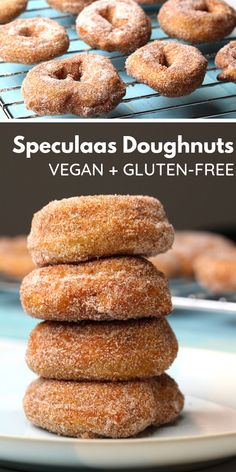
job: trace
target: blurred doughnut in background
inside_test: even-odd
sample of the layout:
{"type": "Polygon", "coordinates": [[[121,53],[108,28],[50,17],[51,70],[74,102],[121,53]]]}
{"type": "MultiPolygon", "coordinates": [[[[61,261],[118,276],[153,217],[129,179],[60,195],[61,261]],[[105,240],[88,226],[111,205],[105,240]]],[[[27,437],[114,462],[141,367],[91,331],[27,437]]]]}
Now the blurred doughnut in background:
{"type": "Polygon", "coordinates": [[[31,271],[35,267],[33,263],[30,255],[27,248],[27,236],[23,235],[12,237],[0,237],[0,274],[8,277],[17,279],[21,279],[31,271]]]}
{"type": "Polygon", "coordinates": [[[175,240],[172,249],[166,253],[150,258],[150,261],[169,278],[186,277],[195,277],[202,286],[213,293],[224,293],[236,291],[236,246],[234,242],[220,234],[202,231],[189,231],[177,231],[175,234],[175,240]]]}

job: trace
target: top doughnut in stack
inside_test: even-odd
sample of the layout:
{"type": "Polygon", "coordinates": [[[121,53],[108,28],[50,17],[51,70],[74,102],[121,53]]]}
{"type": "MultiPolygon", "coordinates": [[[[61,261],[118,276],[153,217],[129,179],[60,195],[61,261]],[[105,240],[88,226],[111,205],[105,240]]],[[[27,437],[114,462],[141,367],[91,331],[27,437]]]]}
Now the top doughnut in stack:
{"type": "Polygon", "coordinates": [[[37,268],[24,279],[21,289],[22,305],[30,315],[45,320],[31,332],[26,356],[29,367],[43,378],[33,382],[27,391],[24,402],[25,414],[36,425],[63,435],[82,437],[86,436],[127,437],[137,434],[150,425],[158,425],[174,420],[179,414],[183,406],[183,397],[174,381],[163,372],[170,367],[177,354],[178,346],[174,333],[165,318],[171,311],[171,297],[165,276],[143,257],[167,251],[173,244],[174,232],[159,201],[151,197],[135,196],[100,195],[100,196],[77,197],[51,202],[34,216],[28,245],[37,268]],[[59,413],[62,396],[67,399],[65,409],[59,413]]]}

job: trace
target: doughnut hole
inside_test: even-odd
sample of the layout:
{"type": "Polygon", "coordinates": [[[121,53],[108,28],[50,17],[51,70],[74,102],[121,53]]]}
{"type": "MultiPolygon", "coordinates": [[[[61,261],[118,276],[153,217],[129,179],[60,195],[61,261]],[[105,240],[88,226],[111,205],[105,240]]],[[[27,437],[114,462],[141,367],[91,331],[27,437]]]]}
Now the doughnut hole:
{"type": "Polygon", "coordinates": [[[119,28],[124,25],[127,21],[124,21],[124,17],[123,19],[119,18],[119,13],[118,8],[113,6],[114,5],[109,5],[100,10],[100,16],[107,21],[111,25],[113,29],[119,28]]]}
{"type": "Polygon", "coordinates": [[[74,81],[79,82],[81,79],[82,75],[82,71],[80,65],[76,63],[71,63],[61,67],[53,72],[50,76],[51,77],[58,80],[66,80],[71,79],[74,81]]]}
{"type": "Polygon", "coordinates": [[[28,37],[32,37],[33,36],[33,32],[31,28],[25,27],[20,27],[17,34],[18,34],[18,36],[28,37]]]}

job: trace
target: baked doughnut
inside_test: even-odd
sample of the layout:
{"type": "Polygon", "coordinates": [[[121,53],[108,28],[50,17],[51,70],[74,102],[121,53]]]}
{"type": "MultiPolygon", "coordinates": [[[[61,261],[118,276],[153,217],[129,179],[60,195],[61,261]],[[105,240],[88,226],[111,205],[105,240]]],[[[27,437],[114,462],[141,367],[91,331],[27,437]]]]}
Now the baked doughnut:
{"type": "Polygon", "coordinates": [[[48,18],[29,18],[25,19],[18,19],[6,25],[0,26],[0,57],[5,61],[26,64],[32,64],[51,59],[66,52],[69,46],[69,39],[63,26],[60,25],[55,21],[48,18]]]}
{"type": "Polygon", "coordinates": [[[143,319],[139,320],[71,323],[50,321],[45,321],[37,325],[31,333],[28,344],[26,359],[29,368],[37,374],[45,378],[64,380],[130,380],[140,378],[147,378],[160,375],[168,369],[175,359],[178,351],[178,344],[174,333],[165,318],[157,319],[143,319]]]}
{"type": "Polygon", "coordinates": [[[101,257],[116,255],[136,255],[143,254],[149,256],[164,252],[172,246],[174,235],[173,227],[169,223],[162,205],[157,199],[145,196],[115,195],[97,195],[76,197],[51,202],[34,215],[30,234],[28,238],[28,247],[37,266],[44,266],[50,264],[73,263],[101,257]]]}
{"type": "Polygon", "coordinates": [[[27,417],[31,422],[40,427],[63,436],[89,438],[99,437],[122,438],[134,436],[143,431],[151,425],[159,426],[176,420],[183,408],[184,398],[175,381],[165,374],[151,379],[125,382],[87,382],[61,381],[42,379],[38,379],[32,382],[26,392],[24,399],[24,410],[27,417]]]}
{"type": "Polygon", "coordinates": [[[231,41],[217,52],[215,59],[215,63],[218,68],[222,69],[222,73],[218,74],[217,79],[220,80],[224,81],[225,80],[229,81],[236,82],[236,41],[231,41]]]}
{"type": "Polygon", "coordinates": [[[192,43],[213,42],[222,39],[229,34],[230,34],[236,25],[236,14],[235,10],[222,0],[169,0],[164,3],[159,12],[158,19],[161,27],[169,36],[184,40],[192,43]]]}
{"type": "Polygon", "coordinates": [[[160,254],[156,256],[149,258],[149,261],[159,270],[165,274],[168,279],[171,278],[178,277],[181,273],[181,262],[179,257],[175,253],[173,249],[171,249],[164,254],[160,254]]]}
{"type": "Polygon", "coordinates": [[[236,246],[235,249],[216,252],[208,253],[201,256],[195,260],[194,267],[194,272],[197,279],[199,283],[210,291],[214,293],[219,293],[221,294],[229,292],[236,292],[236,246]]]}
{"type": "Polygon", "coordinates": [[[221,235],[208,232],[200,231],[177,231],[175,234],[175,240],[172,251],[179,259],[181,267],[180,275],[187,276],[192,276],[194,271],[193,266],[195,261],[199,256],[204,255],[208,253],[213,251],[218,252],[216,251],[230,250],[234,248],[234,243],[228,239],[221,235]]]}
{"type": "Polygon", "coordinates": [[[70,113],[87,117],[107,113],[116,107],[125,94],[125,85],[119,76],[116,70],[109,59],[99,54],[93,54],[83,53],[65,59],[47,62],[40,64],[29,71],[22,85],[22,92],[25,102],[26,108],[32,110],[39,115],[58,115],[70,113]]]}
{"type": "Polygon", "coordinates": [[[66,321],[124,319],[163,316],[169,314],[172,308],[170,294],[166,278],[150,262],[138,257],[112,257],[87,262],[76,265],[61,265],[49,266],[34,270],[24,280],[21,287],[21,301],[24,308],[28,313],[37,318],[49,320],[66,321]]]}
{"type": "Polygon", "coordinates": [[[84,8],[96,0],[47,0],[48,4],[57,10],[61,12],[70,13],[76,15],[80,13],[84,8]]]}
{"type": "Polygon", "coordinates": [[[25,10],[27,6],[28,0],[1,0],[0,5],[0,24],[8,23],[9,22],[21,14],[25,10]]]}
{"type": "Polygon", "coordinates": [[[4,237],[0,238],[0,273],[12,277],[19,279],[23,278],[27,274],[35,267],[33,263],[29,253],[27,249],[27,241],[26,236],[19,236],[15,237],[4,237]]]}
{"type": "Polygon", "coordinates": [[[169,42],[157,40],[142,47],[129,56],[126,62],[126,69],[128,74],[139,81],[144,83],[156,90],[162,95],[172,97],[187,95],[191,93],[202,84],[205,74],[207,66],[207,61],[198,49],[194,47],[174,42],[169,42]]]}
{"type": "Polygon", "coordinates": [[[118,51],[125,54],[130,53],[148,42],[151,35],[151,21],[140,6],[134,0],[98,0],[87,7],[81,12],[76,21],[76,29],[81,39],[94,48],[110,51],[118,51]]]}

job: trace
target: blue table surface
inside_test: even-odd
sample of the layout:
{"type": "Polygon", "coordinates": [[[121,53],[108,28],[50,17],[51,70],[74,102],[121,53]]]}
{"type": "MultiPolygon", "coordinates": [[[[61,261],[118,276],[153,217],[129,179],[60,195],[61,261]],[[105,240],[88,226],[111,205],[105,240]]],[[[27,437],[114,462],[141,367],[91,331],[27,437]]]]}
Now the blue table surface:
{"type": "MultiPolygon", "coordinates": [[[[236,352],[236,313],[210,312],[190,311],[178,309],[174,311],[168,319],[177,336],[180,346],[184,346],[198,348],[204,348],[229,352],[236,352]]],[[[25,314],[20,304],[18,292],[8,292],[0,291],[0,338],[24,340],[26,341],[30,331],[39,321],[33,319],[25,314]]]]}

